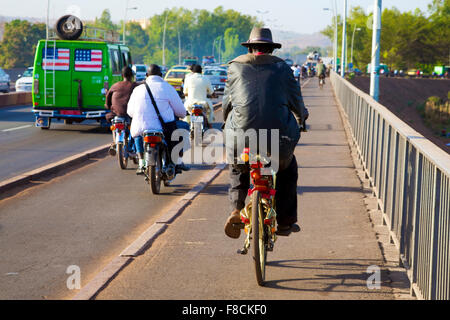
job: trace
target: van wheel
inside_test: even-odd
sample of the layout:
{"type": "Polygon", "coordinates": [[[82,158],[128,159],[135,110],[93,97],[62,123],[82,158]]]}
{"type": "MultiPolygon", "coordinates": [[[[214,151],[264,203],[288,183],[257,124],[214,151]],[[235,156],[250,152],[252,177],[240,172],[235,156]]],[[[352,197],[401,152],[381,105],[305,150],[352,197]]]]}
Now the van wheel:
{"type": "Polygon", "coordinates": [[[71,15],[66,15],[57,20],[55,27],[56,31],[59,38],[63,40],[77,40],[81,35],[83,31],[83,25],[81,21],[78,17],[71,15]]]}

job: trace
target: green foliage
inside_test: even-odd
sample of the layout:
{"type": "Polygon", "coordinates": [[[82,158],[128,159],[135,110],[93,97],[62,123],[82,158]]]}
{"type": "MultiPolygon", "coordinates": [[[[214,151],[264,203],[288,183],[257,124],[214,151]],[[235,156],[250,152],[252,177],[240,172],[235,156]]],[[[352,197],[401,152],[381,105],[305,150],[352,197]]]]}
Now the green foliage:
{"type": "MultiPolygon", "coordinates": [[[[433,0],[429,7],[429,12],[428,16],[418,9],[413,12],[401,12],[395,8],[382,10],[381,46],[380,50],[381,62],[386,64],[392,69],[398,69],[421,68],[424,72],[432,73],[434,65],[447,64],[450,45],[450,0],[433,0]]],[[[367,15],[361,7],[353,7],[350,12],[348,20],[348,49],[350,49],[354,27],[362,29],[355,32],[354,47],[354,64],[363,71],[371,59],[372,38],[371,21],[372,15],[367,15]]],[[[341,54],[342,24],[342,18],[338,16],[339,25],[338,30],[338,53],[341,54]]],[[[332,24],[321,32],[333,41],[334,33],[334,20],[332,24]]]]}
{"type": "MultiPolygon", "coordinates": [[[[202,56],[211,55],[214,47],[214,54],[217,60],[219,53],[224,63],[238,55],[246,53],[246,48],[239,44],[246,41],[253,26],[262,26],[256,17],[245,15],[233,10],[225,10],[220,6],[211,12],[206,10],[190,10],[183,8],[166,9],[162,14],[153,16],[149,18],[150,25],[144,30],[139,23],[128,22],[126,26],[126,41],[130,48],[134,63],[163,64],[163,45],[164,25],[166,25],[165,40],[165,58],[167,67],[176,64],[186,56],[196,56],[201,60],[202,56]]],[[[25,21],[16,20],[6,25],[4,39],[0,46],[0,65],[5,68],[30,66],[33,62],[35,46],[38,40],[45,38],[45,24],[39,24],[33,25],[25,21]]],[[[113,24],[109,10],[105,8],[100,17],[92,21],[83,21],[84,25],[117,32],[123,37],[123,21],[119,24],[113,24]]]]}
{"type": "Polygon", "coordinates": [[[254,25],[260,25],[255,17],[245,15],[233,10],[224,10],[223,7],[218,7],[212,12],[205,10],[188,10],[184,8],[180,8],[166,9],[162,14],[154,16],[150,18],[150,26],[145,30],[149,38],[146,48],[147,53],[144,58],[144,63],[151,63],[162,64],[162,49],[164,30],[164,23],[166,22],[165,57],[166,65],[170,66],[178,63],[178,54],[179,40],[180,38],[181,56],[181,60],[187,56],[196,56],[201,60],[202,56],[208,55],[212,55],[214,46],[214,54],[217,60],[219,53],[219,47],[222,62],[226,62],[238,55],[246,53],[246,49],[239,44],[247,40],[251,30],[254,25]]]}
{"type": "Polygon", "coordinates": [[[23,67],[27,67],[33,65],[36,46],[37,46],[38,40],[45,38],[46,30],[45,24],[39,23],[33,24],[24,20],[14,20],[5,24],[5,28],[3,41],[0,44],[0,67],[8,69],[10,68],[23,67]]]}

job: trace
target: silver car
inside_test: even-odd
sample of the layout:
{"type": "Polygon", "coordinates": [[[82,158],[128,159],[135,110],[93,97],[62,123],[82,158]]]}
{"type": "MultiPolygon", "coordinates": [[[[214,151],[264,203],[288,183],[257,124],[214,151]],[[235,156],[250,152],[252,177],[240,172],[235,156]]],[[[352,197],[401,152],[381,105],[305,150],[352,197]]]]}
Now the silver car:
{"type": "Polygon", "coordinates": [[[205,68],[204,72],[203,70],[203,75],[207,77],[210,81],[213,88],[214,92],[223,92],[224,90],[227,79],[227,72],[225,69],[221,68],[205,68]]]}
{"type": "Polygon", "coordinates": [[[4,70],[0,68],[0,92],[9,93],[10,91],[10,77],[4,70]]]}

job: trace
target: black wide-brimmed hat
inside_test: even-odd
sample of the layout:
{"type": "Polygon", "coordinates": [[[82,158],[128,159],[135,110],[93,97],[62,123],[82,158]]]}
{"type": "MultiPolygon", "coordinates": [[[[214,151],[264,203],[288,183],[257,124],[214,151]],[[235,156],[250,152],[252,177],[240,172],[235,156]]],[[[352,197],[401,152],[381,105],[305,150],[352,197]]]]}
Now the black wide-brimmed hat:
{"type": "Polygon", "coordinates": [[[249,40],[240,44],[247,47],[252,45],[253,44],[268,44],[278,49],[280,49],[282,45],[279,43],[274,43],[272,39],[272,34],[270,29],[266,28],[253,28],[250,35],[249,40]]]}

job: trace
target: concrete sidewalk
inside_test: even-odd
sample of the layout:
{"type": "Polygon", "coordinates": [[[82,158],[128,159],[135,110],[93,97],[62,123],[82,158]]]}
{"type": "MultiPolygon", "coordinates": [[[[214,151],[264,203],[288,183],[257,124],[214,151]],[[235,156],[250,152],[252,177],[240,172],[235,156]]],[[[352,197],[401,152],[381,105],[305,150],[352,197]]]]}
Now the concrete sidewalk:
{"type": "Polygon", "coordinates": [[[298,190],[300,233],[278,238],[274,251],[268,254],[268,266],[266,272],[267,287],[259,287],[256,282],[253,262],[251,254],[244,256],[235,253],[243,246],[244,236],[237,240],[228,239],[222,230],[229,214],[228,193],[228,173],[225,169],[217,179],[196,198],[193,202],[152,245],[145,253],[138,257],[129,265],[98,295],[96,299],[224,299],[270,299],[394,299],[394,294],[384,267],[383,258],[364,203],[364,193],[353,163],[343,126],[329,82],[323,90],[318,89],[316,79],[312,79],[303,90],[306,104],[310,110],[309,133],[304,133],[296,152],[300,175],[298,190]],[[381,288],[373,290],[368,289],[367,280],[372,274],[367,273],[368,266],[378,266],[381,271],[381,288]]]}

